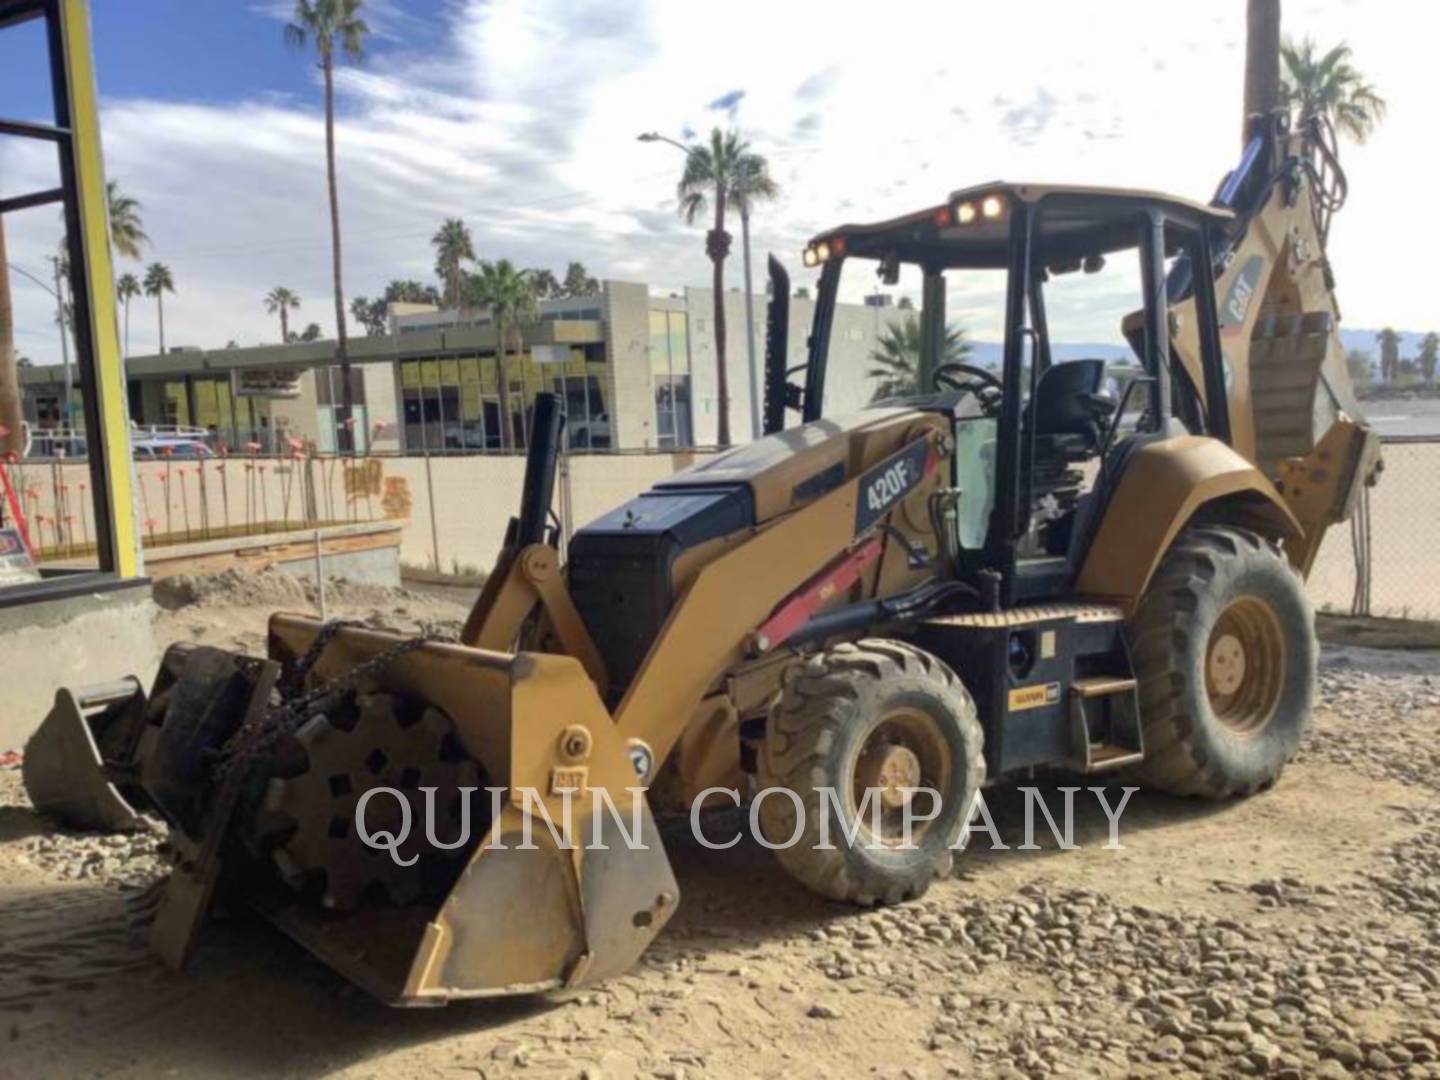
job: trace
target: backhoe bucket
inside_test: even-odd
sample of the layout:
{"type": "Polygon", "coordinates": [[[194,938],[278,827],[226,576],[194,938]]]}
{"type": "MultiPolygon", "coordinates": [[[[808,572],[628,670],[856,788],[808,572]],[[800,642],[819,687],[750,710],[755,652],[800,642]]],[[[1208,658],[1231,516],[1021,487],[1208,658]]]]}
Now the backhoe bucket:
{"type": "MultiPolygon", "coordinates": [[[[570,657],[533,653],[505,654],[434,642],[399,657],[373,674],[374,689],[437,710],[449,719],[464,755],[477,766],[468,819],[483,837],[462,860],[440,904],[360,904],[343,914],[287,889],[257,890],[249,899],[285,932],[372,994],[390,1003],[410,1005],[572,986],[613,975],[631,966],[668,920],[679,892],[627,748],[581,664],[570,657]]],[[[389,633],[346,627],[328,643],[313,670],[313,682],[321,685],[379,656],[402,640],[389,633]]],[[[277,614],[270,623],[270,657],[282,662],[305,654],[322,625],[309,619],[277,614]]],[[[409,848],[399,844],[394,851],[366,850],[365,859],[405,858],[409,848]]],[[[453,819],[436,827],[437,840],[457,843],[453,819]]],[[[355,788],[386,786],[357,780],[352,769],[347,782],[355,788]]],[[[377,790],[370,804],[399,801],[377,790]]],[[[411,820],[416,834],[427,824],[411,820]]]]}
{"type": "Polygon", "coordinates": [[[144,709],[145,695],[139,680],[128,678],[113,682],[57,691],[53,708],[24,748],[22,775],[29,798],[36,809],[77,830],[132,831],[145,827],[143,821],[108,773],[101,747],[106,734],[127,723],[130,712],[144,709]]]}

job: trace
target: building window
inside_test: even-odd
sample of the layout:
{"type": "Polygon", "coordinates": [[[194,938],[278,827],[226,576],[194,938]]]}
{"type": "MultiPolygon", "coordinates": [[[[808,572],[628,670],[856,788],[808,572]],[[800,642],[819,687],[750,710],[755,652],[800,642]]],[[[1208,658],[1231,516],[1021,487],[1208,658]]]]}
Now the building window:
{"type": "Polygon", "coordinates": [[[656,445],[662,448],[690,447],[694,445],[693,416],[691,405],[691,369],[688,342],[688,318],[685,312],[653,310],[649,313],[650,323],[650,358],[655,397],[656,421],[656,445]]]}
{"type": "MultiPolygon", "coordinates": [[[[406,360],[399,363],[406,450],[449,453],[504,450],[501,412],[499,366],[494,355],[438,360],[406,360]]],[[[533,416],[533,395],[544,388],[559,393],[566,404],[568,442],[573,449],[602,449],[610,447],[609,420],[603,396],[602,365],[591,361],[589,349],[577,346],[566,349],[511,354],[506,359],[513,450],[525,449],[533,416]]]]}

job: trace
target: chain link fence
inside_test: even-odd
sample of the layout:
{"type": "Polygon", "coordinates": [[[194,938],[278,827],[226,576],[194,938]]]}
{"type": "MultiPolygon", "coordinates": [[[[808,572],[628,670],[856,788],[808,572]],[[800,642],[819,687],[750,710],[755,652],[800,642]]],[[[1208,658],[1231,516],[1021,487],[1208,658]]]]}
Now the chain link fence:
{"type": "Polygon", "coordinates": [[[1375,487],[1366,491],[1350,523],[1333,528],[1326,537],[1309,580],[1310,597],[1319,611],[1337,613],[1440,621],[1440,436],[1390,438],[1383,441],[1384,468],[1375,487]]]}

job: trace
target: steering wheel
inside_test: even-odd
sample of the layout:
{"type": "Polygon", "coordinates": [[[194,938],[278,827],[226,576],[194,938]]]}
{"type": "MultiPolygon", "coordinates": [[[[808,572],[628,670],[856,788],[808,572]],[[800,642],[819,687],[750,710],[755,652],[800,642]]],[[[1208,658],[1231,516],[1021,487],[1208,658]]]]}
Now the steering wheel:
{"type": "Polygon", "coordinates": [[[981,389],[990,389],[999,392],[1003,389],[1000,379],[989,370],[978,366],[956,362],[940,364],[933,373],[932,378],[938,390],[946,388],[957,390],[967,389],[977,382],[981,383],[981,389]],[[956,377],[963,374],[972,378],[963,379],[956,377]]]}

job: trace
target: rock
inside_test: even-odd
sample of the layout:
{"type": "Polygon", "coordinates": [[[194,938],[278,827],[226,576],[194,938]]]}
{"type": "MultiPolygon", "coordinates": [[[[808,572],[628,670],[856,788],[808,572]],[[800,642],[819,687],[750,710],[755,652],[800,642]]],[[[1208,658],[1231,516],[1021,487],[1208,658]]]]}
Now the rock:
{"type": "Polygon", "coordinates": [[[1157,1040],[1150,1050],[1149,1055],[1152,1060],[1167,1062],[1179,1061],[1185,1050],[1184,1044],[1177,1036],[1167,1035],[1157,1040]]]}
{"type": "Polygon", "coordinates": [[[1351,1067],[1359,1063],[1363,1056],[1360,1048],[1350,1042],[1336,1039],[1323,1046],[1322,1057],[1332,1059],[1347,1067],[1351,1067]]]}
{"type": "Polygon", "coordinates": [[[807,1017],[814,1019],[830,1020],[839,1019],[842,1015],[837,1009],[829,1005],[822,1003],[815,1003],[810,1006],[806,1013],[807,1017]]]}

